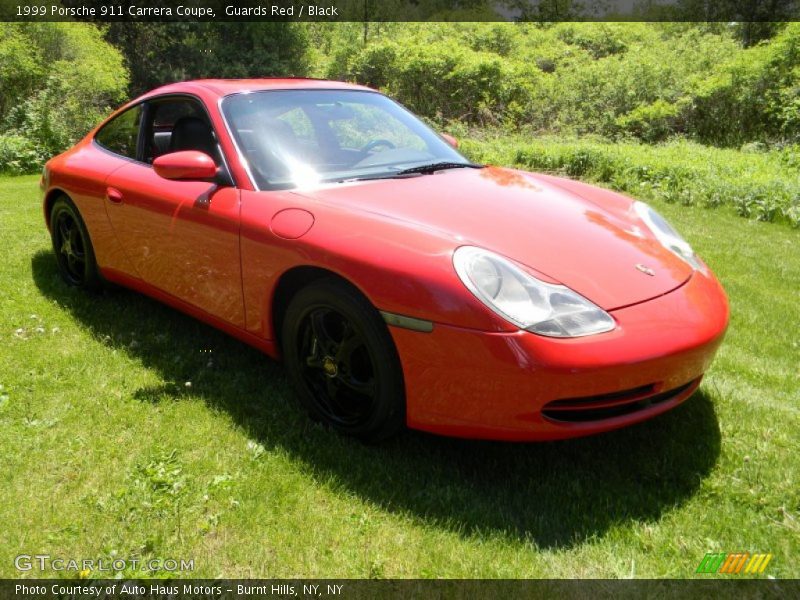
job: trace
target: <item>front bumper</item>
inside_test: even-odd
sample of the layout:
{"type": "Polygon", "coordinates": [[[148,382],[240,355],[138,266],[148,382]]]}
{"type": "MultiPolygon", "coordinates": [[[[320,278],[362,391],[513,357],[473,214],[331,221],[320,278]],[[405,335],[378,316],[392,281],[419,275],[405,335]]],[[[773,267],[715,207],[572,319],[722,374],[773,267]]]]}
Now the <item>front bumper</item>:
{"type": "Polygon", "coordinates": [[[722,341],[728,322],[728,303],[724,292],[712,274],[698,270],[682,287],[660,297],[611,312],[619,326],[611,332],[581,338],[565,339],[547,338],[526,332],[492,333],[436,324],[430,334],[390,327],[403,365],[407,402],[407,426],[443,435],[503,440],[551,440],[589,435],[622,427],[653,417],[678,405],[695,391],[722,341]]]}

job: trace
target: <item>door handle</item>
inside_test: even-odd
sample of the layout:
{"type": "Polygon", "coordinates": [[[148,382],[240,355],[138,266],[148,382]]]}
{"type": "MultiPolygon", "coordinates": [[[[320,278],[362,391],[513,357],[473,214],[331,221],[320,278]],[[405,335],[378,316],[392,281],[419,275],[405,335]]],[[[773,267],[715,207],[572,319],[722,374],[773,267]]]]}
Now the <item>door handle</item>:
{"type": "Polygon", "coordinates": [[[108,187],[106,191],[106,196],[109,201],[116,204],[121,204],[123,201],[123,196],[121,192],[117,189],[112,187],[108,187]]]}

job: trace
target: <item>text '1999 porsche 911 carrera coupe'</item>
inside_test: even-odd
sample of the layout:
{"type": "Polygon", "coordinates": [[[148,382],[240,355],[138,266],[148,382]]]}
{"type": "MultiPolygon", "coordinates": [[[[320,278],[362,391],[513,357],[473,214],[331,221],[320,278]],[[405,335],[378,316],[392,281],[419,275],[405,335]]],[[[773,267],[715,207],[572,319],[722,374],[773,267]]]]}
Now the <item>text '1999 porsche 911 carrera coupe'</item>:
{"type": "Polygon", "coordinates": [[[125,105],[69,150],[46,163],[42,179],[44,211],[61,275],[71,285],[95,290],[108,281],[144,293],[208,323],[284,362],[298,397],[311,416],[344,433],[368,440],[383,439],[404,426],[446,435],[504,440],[550,440],[594,434],[640,422],[677,406],[695,392],[724,335],[728,320],[727,299],[718,281],[688,243],[651,207],[613,192],[568,179],[472,163],[457,151],[455,139],[437,133],[390,98],[363,86],[306,79],[196,80],[161,87],[125,105]]]}

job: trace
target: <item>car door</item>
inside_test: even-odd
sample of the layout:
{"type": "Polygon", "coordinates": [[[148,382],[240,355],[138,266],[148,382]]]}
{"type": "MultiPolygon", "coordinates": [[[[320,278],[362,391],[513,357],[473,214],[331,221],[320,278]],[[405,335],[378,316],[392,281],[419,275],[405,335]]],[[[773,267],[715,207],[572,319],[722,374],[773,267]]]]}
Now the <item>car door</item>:
{"type": "Polygon", "coordinates": [[[239,244],[240,206],[239,191],[234,187],[199,181],[171,181],[158,176],[150,164],[158,155],[181,150],[200,150],[212,155],[217,164],[224,164],[210,120],[200,102],[187,96],[152,99],[144,107],[137,159],[114,171],[106,181],[106,200],[109,219],[139,278],[163,291],[235,326],[244,327],[244,321],[239,244]],[[203,122],[211,137],[202,134],[203,122]]]}

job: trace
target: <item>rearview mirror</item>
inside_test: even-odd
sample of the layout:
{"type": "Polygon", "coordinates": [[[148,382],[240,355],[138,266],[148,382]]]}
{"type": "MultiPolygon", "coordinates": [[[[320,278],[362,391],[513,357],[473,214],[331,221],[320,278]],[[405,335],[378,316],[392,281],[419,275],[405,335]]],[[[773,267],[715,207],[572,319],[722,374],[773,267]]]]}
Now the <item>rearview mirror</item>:
{"type": "Polygon", "coordinates": [[[336,102],[331,104],[317,104],[316,109],[326,118],[331,121],[340,120],[348,120],[356,118],[356,111],[340,102],[336,102]]]}
{"type": "Polygon", "coordinates": [[[203,152],[190,150],[170,153],[159,156],[153,162],[153,167],[157,175],[169,180],[213,181],[217,176],[218,169],[213,159],[203,152]]]}
{"type": "Polygon", "coordinates": [[[446,133],[441,133],[440,136],[450,145],[454,148],[458,148],[459,144],[458,140],[454,137],[446,133]]]}

